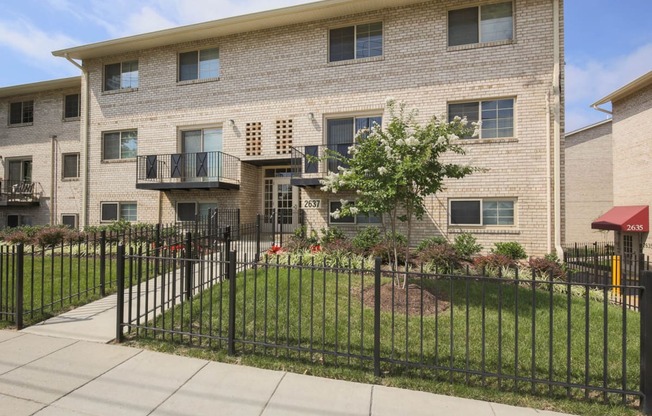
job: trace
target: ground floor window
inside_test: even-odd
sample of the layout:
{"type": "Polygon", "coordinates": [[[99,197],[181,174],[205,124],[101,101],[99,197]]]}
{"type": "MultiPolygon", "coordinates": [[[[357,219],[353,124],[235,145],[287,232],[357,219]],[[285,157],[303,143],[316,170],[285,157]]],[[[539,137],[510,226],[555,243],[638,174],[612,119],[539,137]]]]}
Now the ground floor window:
{"type": "Polygon", "coordinates": [[[24,226],[32,226],[32,217],[27,215],[9,214],[7,217],[7,221],[6,225],[11,228],[15,227],[24,226]]]}
{"type": "Polygon", "coordinates": [[[78,215],[76,214],[62,214],[61,219],[61,224],[69,227],[75,230],[78,226],[78,215]]]}
{"type": "Polygon", "coordinates": [[[449,200],[449,225],[455,225],[478,226],[511,226],[515,224],[515,201],[506,199],[466,199],[462,200],[449,200]]]}
{"type": "Polygon", "coordinates": [[[137,202],[101,202],[101,222],[108,222],[122,220],[132,222],[137,221],[137,202]]]}
{"type": "Polygon", "coordinates": [[[208,218],[210,212],[217,210],[217,203],[207,202],[177,202],[177,220],[182,222],[187,221],[194,221],[200,218],[208,218]]]}
{"type": "Polygon", "coordinates": [[[337,210],[341,209],[342,205],[341,201],[329,201],[329,224],[380,224],[382,220],[381,216],[377,214],[369,214],[369,215],[361,213],[353,216],[340,216],[336,218],[331,215],[337,210]]]}

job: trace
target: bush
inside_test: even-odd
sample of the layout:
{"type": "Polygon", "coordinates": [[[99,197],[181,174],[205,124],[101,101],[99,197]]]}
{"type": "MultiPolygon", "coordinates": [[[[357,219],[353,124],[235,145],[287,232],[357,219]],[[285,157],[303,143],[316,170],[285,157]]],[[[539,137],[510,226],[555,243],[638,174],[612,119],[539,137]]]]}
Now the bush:
{"type": "Polygon", "coordinates": [[[513,260],[526,259],[527,255],[523,247],[517,242],[500,242],[494,244],[496,248],[492,249],[492,253],[502,255],[508,257],[513,260]]]}
{"type": "Polygon", "coordinates": [[[355,253],[363,255],[367,255],[371,253],[373,247],[380,243],[382,239],[380,231],[377,227],[367,227],[362,230],[352,239],[351,244],[353,249],[355,253]]]}
{"type": "Polygon", "coordinates": [[[321,245],[321,250],[329,254],[339,253],[344,254],[351,254],[352,250],[352,245],[350,241],[344,238],[340,238],[328,242],[321,245]]]}
{"type": "Polygon", "coordinates": [[[405,263],[405,255],[407,247],[407,238],[401,234],[395,233],[392,238],[392,234],[385,234],[380,242],[371,249],[372,256],[381,258],[384,263],[394,263],[393,241],[396,240],[397,255],[399,263],[405,263]]]}
{"type": "Polygon", "coordinates": [[[325,246],[332,242],[336,240],[345,240],[346,238],[342,230],[336,227],[332,227],[328,228],[322,228],[321,231],[322,236],[319,243],[323,246],[325,246]]]}
{"type": "Polygon", "coordinates": [[[32,244],[32,237],[28,235],[28,233],[21,229],[17,229],[12,232],[6,233],[3,240],[12,244],[17,244],[21,243],[26,245],[28,244],[32,244]]]}
{"type": "Polygon", "coordinates": [[[38,231],[34,238],[35,241],[39,246],[44,247],[54,246],[63,242],[68,234],[69,228],[65,227],[48,227],[42,229],[38,231]]]}
{"type": "Polygon", "coordinates": [[[417,247],[417,252],[420,252],[426,249],[431,246],[435,245],[448,244],[448,242],[444,237],[440,236],[434,236],[425,239],[421,241],[417,247]]]}
{"type": "Polygon", "coordinates": [[[545,277],[545,278],[549,278],[550,274],[552,273],[553,278],[562,279],[566,278],[566,272],[565,268],[558,259],[556,255],[547,255],[543,258],[531,258],[529,261],[529,265],[532,270],[537,273],[545,277]]]}
{"type": "Polygon", "coordinates": [[[431,244],[419,252],[418,257],[419,261],[435,267],[439,270],[444,271],[444,270],[451,271],[458,267],[460,262],[460,259],[455,249],[448,243],[442,244],[431,244]]]}
{"type": "Polygon", "coordinates": [[[478,272],[484,269],[497,270],[504,268],[515,267],[516,265],[516,261],[510,257],[503,254],[494,253],[484,256],[479,256],[473,259],[474,267],[478,272]]]}
{"type": "Polygon", "coordinates": [[[463,233],[456,236],[454,240],[453,247],[460,258],[466,260],[470,260],[473,256],[477,254],[481,251],[483,247],[479,244],[477,244],[477,240],[472,234],[468,233],[463,233]]]}

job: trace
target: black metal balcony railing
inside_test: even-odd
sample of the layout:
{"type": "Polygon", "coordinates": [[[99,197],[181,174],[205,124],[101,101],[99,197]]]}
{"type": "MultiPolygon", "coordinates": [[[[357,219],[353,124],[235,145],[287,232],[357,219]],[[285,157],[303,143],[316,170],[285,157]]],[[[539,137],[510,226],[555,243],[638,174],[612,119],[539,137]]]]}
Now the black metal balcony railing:
{"type": "Polygon", "coordinates": [[[212,152],[182,153],[138,156],[137,163],[137,188],[144,189],[183,189],[206,188],[220,188],[235,189],[239,188],[239,170],[240,158],[218,151],[212,152]]]}
{"type": "Polygon", "coordinates": [[[331,156],[340,155],[344,157],[348,157],[348,150],[352,143],[345,143],[343,144],[313,145],[298,147],[292,147],[291,158],[292,184],[296,186],[316,186],[320,185],[320,180],[330,172],[337,172],[339,166],[346,167],[346,163],[333,158],[326,157],[331,156]]]}
{"type": "Polygon", "coordinates": [[[10,205],[38,204],[40,195],[40,184],[37,182],[18,180],[0,180],[0,201],[10,205]]]}

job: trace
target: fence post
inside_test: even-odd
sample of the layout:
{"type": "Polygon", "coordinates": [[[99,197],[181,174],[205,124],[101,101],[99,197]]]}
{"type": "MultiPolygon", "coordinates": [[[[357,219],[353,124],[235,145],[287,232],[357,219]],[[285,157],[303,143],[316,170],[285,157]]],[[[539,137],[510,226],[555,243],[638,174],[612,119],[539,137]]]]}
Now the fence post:
{"type": "Polygon", "coordinates": [[[186,299],[189,300],[192,298],[193,280],[192,247],[192,235],[191,231],[186,233],[185,256],[185,273],[186,277],[185,281],[186,299]]]}
{"type": "Polygon", "coordinates": [[[255,260],[256,262],[260,261],[261,243],[261,215],[257,213],[256,222],[256,247],[255,260]]]}
{"type": "Polygon", "coordinates": [[[15,321],[17,330],[23,329],[23,319],[24,305],[23,301],[24,289],[24,245],[20,242],[17,246],[16,259],[15,294],[15,321]]]}
{"type": "MultiPolygon", "coordinates": [[[[125,246],[121,241],[117,248],[116,280],[117,300],[116,331],[116,342],[119,343],[123,341],[123,333],[122,329],[124,318],[124,285],[125,263],[125,246]]],[[[128,302],[131,303],[131,298],[128,302]]]]}
{"type": "Polygon", "coordinates": [[[277,223],[276,225],[277,219],[277,211],[275,208],[273,211],[272,209],[271,228],[271,235],[272,245],[276,244],[276,229],[277,223]]]}
{"type": "Polygon", "coordinates": [[[99,266],[100,270],[99,269],[100,277],[100,293],[101,297],[105,297],[106,277],[106,230],[102,230],[100,234],[100,262],[99,266]]]}
{"type": "Polygon", "coordinates": [[[640,282],[643,287],[642,293],[640,297],[640,332],[641,336],[640,349],[640,378],[641,392],[644,394],[641,402],[641,410],[644,415],[652,415],[652,271],[644,271],[640,282]]]}
{"type": "Polygon", "coordinates": [[[380,365],[380,341],[381,321],[380,316],[381,296],[381,292],[380,288],[381,284],[381,257],[375,257],[374,280],[374,354],[373,358],[374,362],[374,374],[377,378],[381,376],[380,365]]]}
{"type": "Polygon", "coordinates": [[[234,251],[228,253],[229,257],[228,266],[229,294],[228,315],[228,328],[227,351],[228,355],[235,355],[235,345],[234,347],[235,331],[236,297],[236,252],[234,251]]]}

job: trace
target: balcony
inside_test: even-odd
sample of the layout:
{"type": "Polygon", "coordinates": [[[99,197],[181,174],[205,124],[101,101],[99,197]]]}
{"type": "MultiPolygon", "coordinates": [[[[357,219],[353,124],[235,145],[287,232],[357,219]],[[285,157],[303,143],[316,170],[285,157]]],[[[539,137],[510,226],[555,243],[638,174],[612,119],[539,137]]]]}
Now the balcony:
{"type": "Polygon", "coordinates": [[[0,206],[36,206],[40,205],[40,183],[36,182],[7,180],[5,181],[0,181],[0,206]]]}
{"type": "Polygon", "coordinates": [[[212,152],[183,153],[137,156],[137,180],[136,189],[163,190],[224,189],[239,189],[240,185],[239,175],[240,161],[237,157],[218,151],[212,152]]]}
{"type": "Polygon", "coordinates": [[[291,183],[293,186],[306,187],[314,187],[321,186],[320,181],[330,172],[337,172],[339,166],[345,167],[346,164],[334,159],[326,159],[327,155],[339,154],[344,156],[348,156],[348,149],[353,143],[348,143],[344,144],[314,145],[299,147],[292,147],[291,160],[291,166],[292,172],[291,183]]]}

